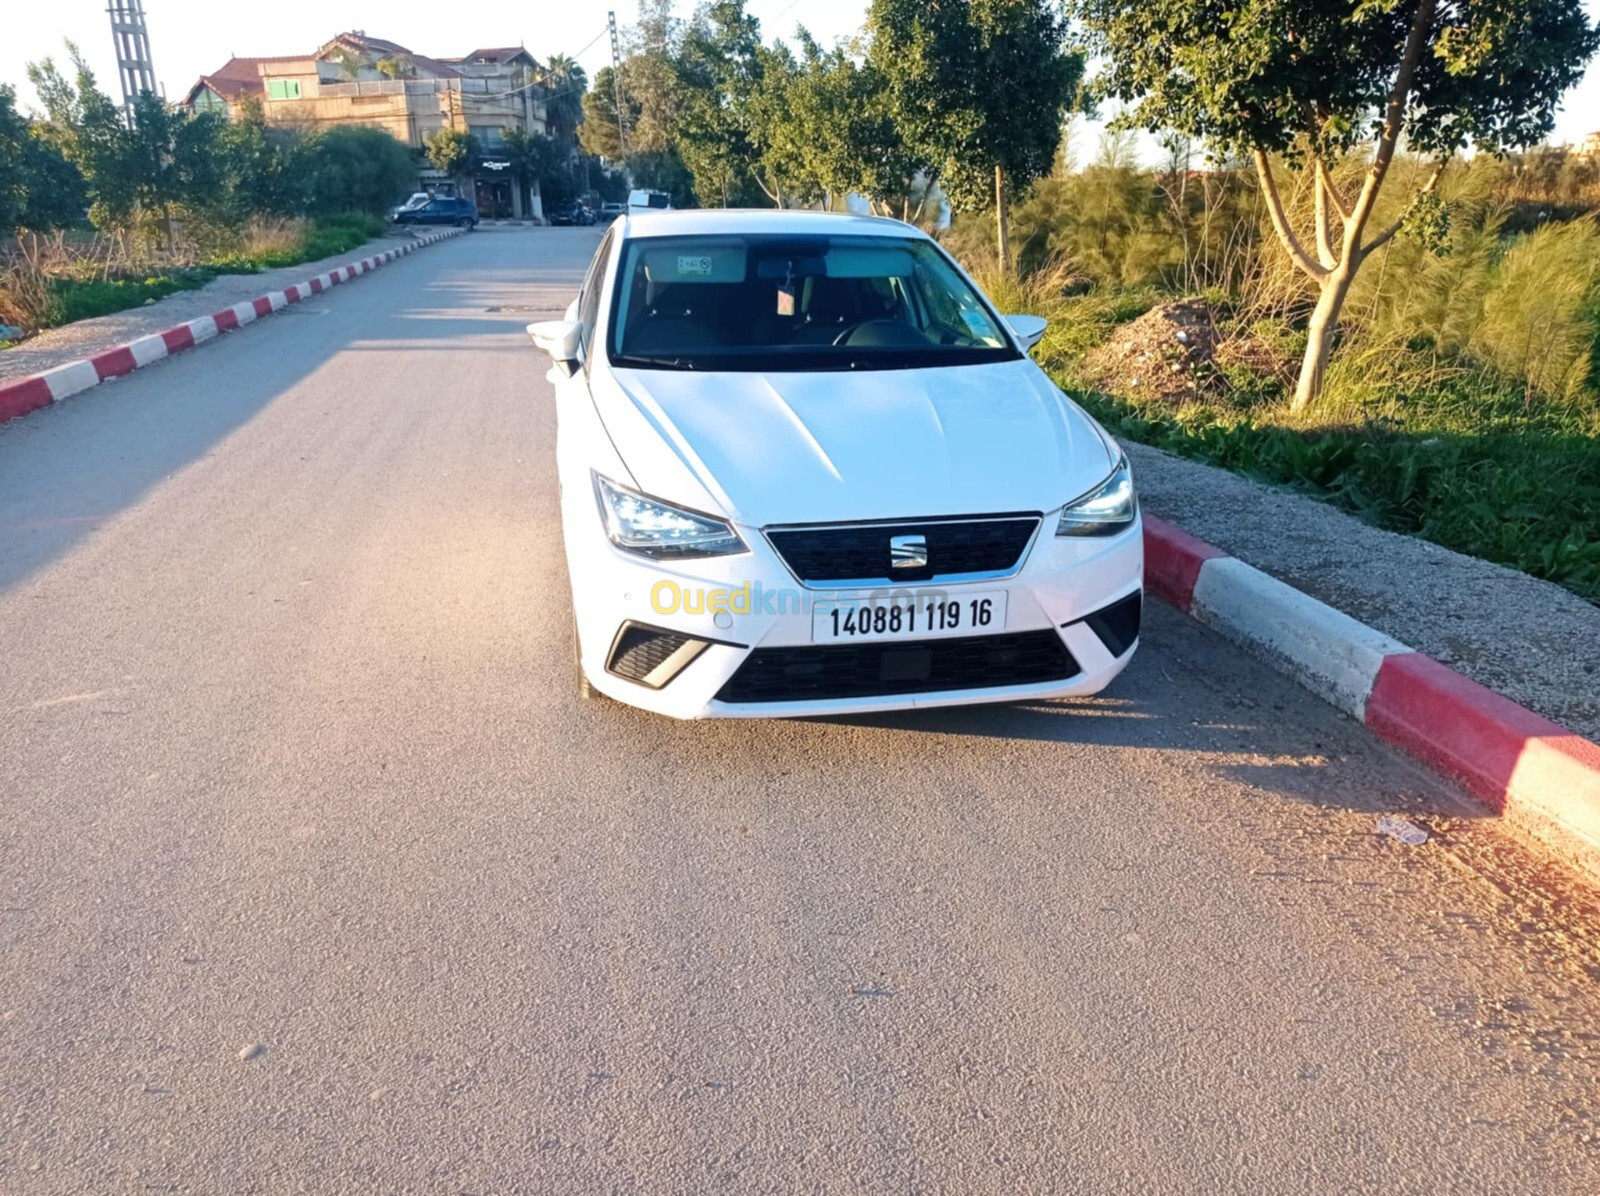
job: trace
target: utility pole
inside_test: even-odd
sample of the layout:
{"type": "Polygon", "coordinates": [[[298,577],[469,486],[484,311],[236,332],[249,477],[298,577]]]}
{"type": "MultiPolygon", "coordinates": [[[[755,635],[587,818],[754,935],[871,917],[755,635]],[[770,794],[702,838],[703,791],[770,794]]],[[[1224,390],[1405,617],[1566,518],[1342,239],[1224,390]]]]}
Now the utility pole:
{"type": "Polygon", "coordinates": [[[612,58],[614,100],[617,116],[619,139],[619,157],[626,158],[626,136],[622,98],[620,67],[621,62],[619,38],[614,10],[608,12],[608,27],[612,58]]]}
{"type": "Polygon", "coordinates": [[[108,13],[110,17],[124,103],[125,118],[131,125],[136,98],[142,93],[158,94],[152,65],[150,47],[141,0],[109,0],[108,13]]]}

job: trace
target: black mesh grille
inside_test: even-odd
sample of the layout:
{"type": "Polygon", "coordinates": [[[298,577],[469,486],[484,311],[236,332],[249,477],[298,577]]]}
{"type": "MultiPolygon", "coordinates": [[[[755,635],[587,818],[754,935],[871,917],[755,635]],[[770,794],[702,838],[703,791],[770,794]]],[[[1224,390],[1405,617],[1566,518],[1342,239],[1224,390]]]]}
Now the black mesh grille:
{"type": "Polygon", "coordinates": [[[689,635],[631,623],[623,628],[615,641],[607,667],[608,671],[630,680],[643,683],[649,675],[691,639],[689,635]]]}
{"type": "Polygon", "coordinates": [[[796,700],[822,700],[959,690],[1039,683],[1073,677],[1080,669],[1055,631],[1047,630],[986,637],[926,641],[767,648],[754,650],[717,695],[720,701],[735,703],[796,700]]]}
{"type": "Polygon", "coordinates": [[[767,533],[769,541],[798,578],[807,582],[854,581],[912,582],[972,573],[1008,573],[1016,568],[1038,524],[1039,516],[1030,515],[986,520],[925,521],[834,527],[775,529],[767,533]],[[891,537],[921,534],[927,542],[928,567],[891,569],[891,537]]]}

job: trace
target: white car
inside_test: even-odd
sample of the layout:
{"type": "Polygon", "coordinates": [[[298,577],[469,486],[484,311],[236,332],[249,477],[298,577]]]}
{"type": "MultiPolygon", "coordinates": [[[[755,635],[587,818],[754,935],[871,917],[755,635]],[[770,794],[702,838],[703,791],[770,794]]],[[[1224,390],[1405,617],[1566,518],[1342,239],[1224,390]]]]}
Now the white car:
{"type": "Polygon", "coordinates": [[[1116,443],[1028,358],[1046,328],[1039,317],[1002,317],[932,238],[891,219],[804,212],[686,211],[628,215],[609,229],[565,320],[529,325],[529,333],[554,361],[562,522],[575,619],[580,689],[678,718],[838,714],[1094,694],[1127,666],[1139,638],[1143,564],[1141,523],[1129,467],[1116,443]]]}

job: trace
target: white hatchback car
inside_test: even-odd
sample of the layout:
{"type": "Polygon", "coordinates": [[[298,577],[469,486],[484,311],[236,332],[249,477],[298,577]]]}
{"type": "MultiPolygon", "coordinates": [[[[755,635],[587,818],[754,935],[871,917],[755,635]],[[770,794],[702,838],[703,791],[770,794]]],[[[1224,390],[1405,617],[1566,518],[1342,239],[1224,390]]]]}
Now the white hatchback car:
{"type": "Polygon", "coordinates": [[[1127,665],[1139,638],[1143,563],[1141,524],[1130,470],[1117,444],[1027,357],[1046,327],[1038,317],[1001,317],[935,241],[899,221],[839,214],[715,211],[628,214],[609,229],[566,320],[530,325],[532,339],[554,359],[563,537],[573,596],[580,687],[679,718],[833,714],[1095,694],[1127,665]]]}

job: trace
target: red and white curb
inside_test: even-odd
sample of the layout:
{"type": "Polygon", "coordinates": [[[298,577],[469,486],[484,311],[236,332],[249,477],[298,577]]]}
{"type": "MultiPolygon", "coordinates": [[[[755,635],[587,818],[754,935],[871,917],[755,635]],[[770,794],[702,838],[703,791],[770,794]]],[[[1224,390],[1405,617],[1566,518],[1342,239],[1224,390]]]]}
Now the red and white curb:
{"type": "Polygon", "coordinates": [[[1146,582],[1151,591],[1255,653],[1367,727],[1374,734],[1456,780],[1506,818],[1518,822],[1585,867],[1600,871],[1600,745],[1536,714],[1384,634],[1152,516],[1145,515],[1146,582]]]}
{"type": "Polygon", "coordinates": [[[0,423],[27,414],[231,331],[297,302],[368,273],[432,243],[458,235],[464,230],[454,229],[420,236],[415,240],[228,308],[32,376],[0,383],[0,423]]]}

